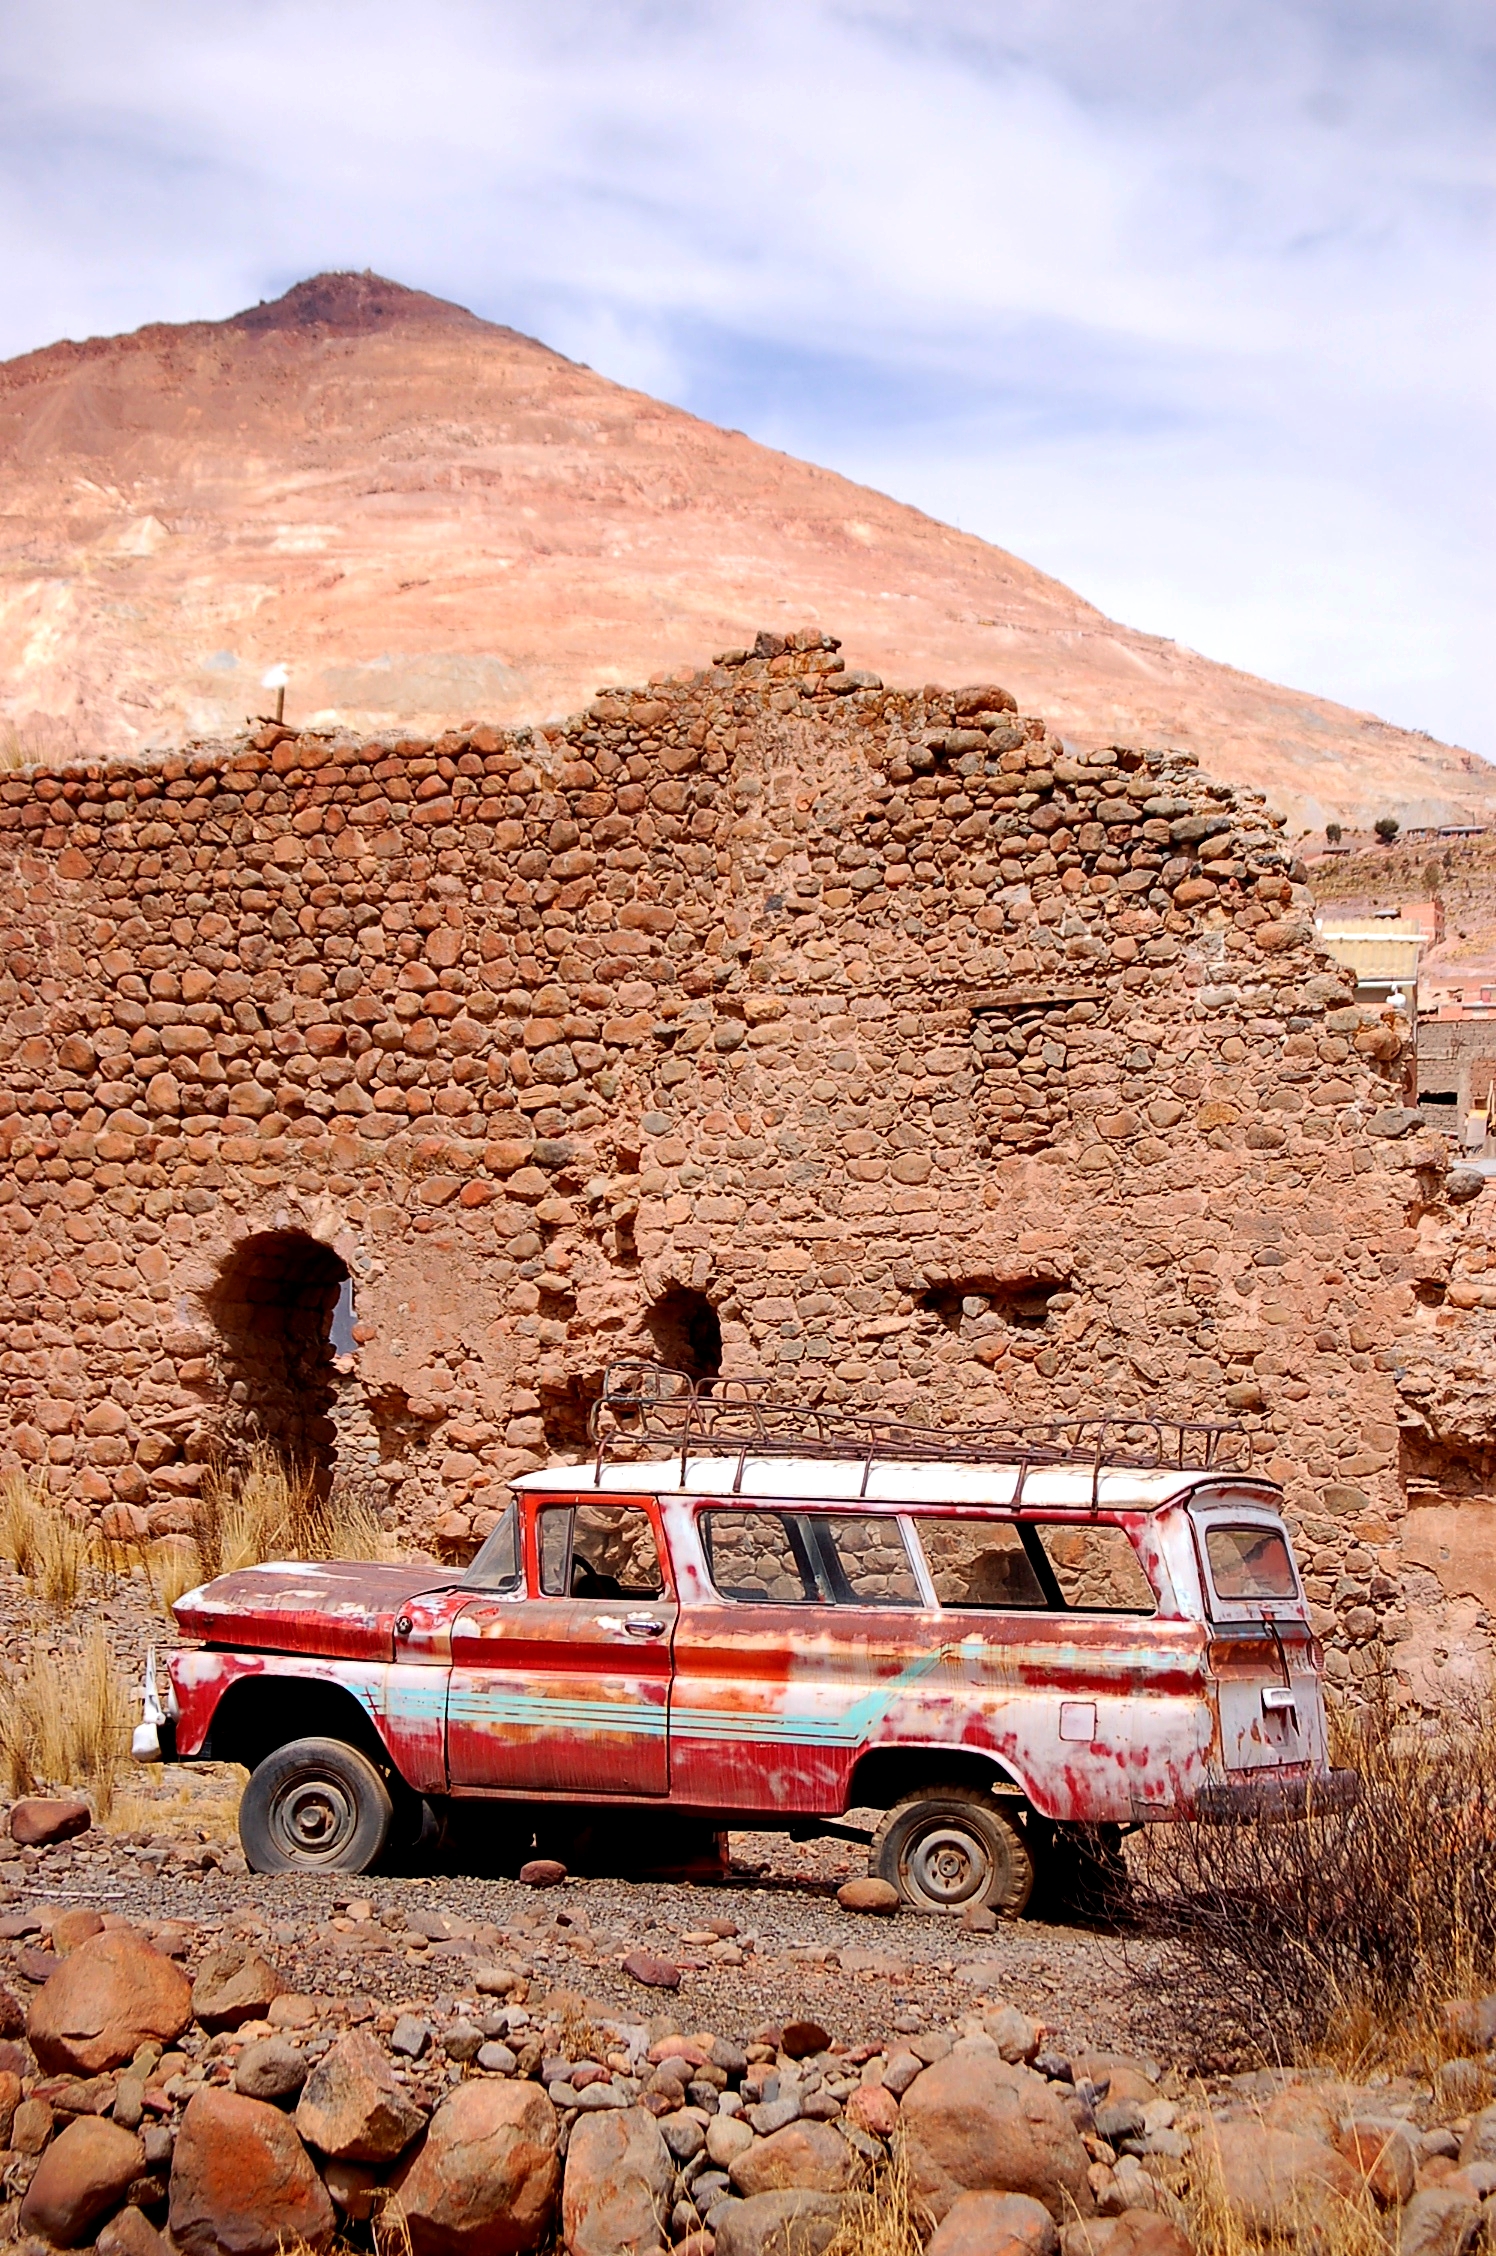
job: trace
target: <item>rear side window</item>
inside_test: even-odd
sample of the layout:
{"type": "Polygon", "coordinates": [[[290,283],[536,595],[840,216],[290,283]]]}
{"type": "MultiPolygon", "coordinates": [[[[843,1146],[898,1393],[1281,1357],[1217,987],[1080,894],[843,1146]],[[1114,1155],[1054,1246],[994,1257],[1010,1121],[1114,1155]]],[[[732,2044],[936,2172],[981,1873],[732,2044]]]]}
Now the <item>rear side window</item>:
{"type": "Polygon", "coordinates": [[[1097,1524],[1045,1525],[1036,1530],[1066,1610],[1150,1615],[1156,1611],[1156,1598],[1126,1531],[1119,1527],[1097,1524]]]}
{"type": "Polygon", "coordinates": [[[1244,1525],[1210,1527],[1206,1533],[1206,1547],[1212,1583],[1217,1597],[1226,1600],[1294,1600],[1299,1593],[1285,1537],[1278,1529],[1244,1525]]]}
{"type": "Polygon", "coordinates": [[[719,1596],[733,1601],[787,1604],[917,1607],[923,1602],[897,1519],[887,1516],[709,1509],[698,1520],[707,1566],[719,1596]]]}
{"type": "Polygon", "coordinates": [[[920,1517],[918,1531],[933,1586],[942,1608],[1042,1610],[1050,1604],[1015,1523],[983,1522],[960,1518],[920,1517]]]}

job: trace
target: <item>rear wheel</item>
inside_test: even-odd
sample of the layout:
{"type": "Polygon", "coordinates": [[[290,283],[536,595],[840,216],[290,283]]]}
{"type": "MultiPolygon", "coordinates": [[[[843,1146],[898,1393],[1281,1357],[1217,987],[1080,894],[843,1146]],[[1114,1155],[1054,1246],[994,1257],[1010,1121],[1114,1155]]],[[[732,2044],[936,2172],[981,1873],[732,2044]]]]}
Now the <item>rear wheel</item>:
{"type": "Polygon", "coordinates": [[[363,1873],[373,1865],[388,1841],[393,1817],[392,1797],[384,1780],[369,1758],[345,1742],[328,1738],[304,1738],[276,1749],[254,1769],[240,1803],[238,1831],[249,1867],[260,1872],[317,1871],[363,1873]]]}
{"type": "Polygon", "coordinates": [[[990,1794],[979,1788],[953,1785],[909,1794],[888,1812],[874,1835],[870,1851],[870,1872],[894,1885],[910,1907],[927,1912],[960,1913],[971,1907],[983,1907],[1002,1917],[1018,1918],[1027,1904],[1034,1882],[1033,1860],[1023,1834],[990,1794]]]}

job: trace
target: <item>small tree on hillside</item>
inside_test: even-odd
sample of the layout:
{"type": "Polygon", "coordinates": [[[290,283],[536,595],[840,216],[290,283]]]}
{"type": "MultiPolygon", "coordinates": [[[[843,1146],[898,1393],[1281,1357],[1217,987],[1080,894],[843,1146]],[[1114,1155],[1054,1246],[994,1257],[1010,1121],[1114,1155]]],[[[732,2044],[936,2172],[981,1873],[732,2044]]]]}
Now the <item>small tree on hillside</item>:
{"type": "Polygon", "coordinates": [[[1374,827],[1375,835],[1384,846],[1390,846],[1400,829],[1399,819],[1388,814],[1376,819],[1374,827]]]}
{"type": "Polygon", "coordinates": [[[1325,832],[1328,843],[1333,846],[1340,844],[1343,834],[1341,825],[1337,820],[1326,823],[1325,832]]]}

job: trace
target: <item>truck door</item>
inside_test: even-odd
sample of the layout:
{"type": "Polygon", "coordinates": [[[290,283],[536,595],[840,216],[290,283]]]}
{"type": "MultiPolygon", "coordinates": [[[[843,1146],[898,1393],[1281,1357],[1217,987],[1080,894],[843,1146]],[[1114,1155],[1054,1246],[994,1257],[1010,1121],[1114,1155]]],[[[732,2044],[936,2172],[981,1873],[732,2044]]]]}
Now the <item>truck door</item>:
{"type": "Polygon", "coordinates": [[[1227,1771],[1271,1769],[1326,1762],[1326,1737],[1318,1655],[1286,1533],[1278,1520],[1223,1503],[1192,1511],[1211,1619],[1209,1661],[1216,1688],[1222,1760],[1227,1771]]]}
{"type": "Polygon", "coordinates": [[[665,1554],[652,1498],[594,1500],[540,1497],[528,1499],[525,1595],[476,1595],[452,1625],[452,1666],[448,1699],[448,1769],[453,1793],[505,1792],[520,1795],[663,1797],[669,1791],[668,1722],[676,1606],[663,1566],[665,1554]]]}

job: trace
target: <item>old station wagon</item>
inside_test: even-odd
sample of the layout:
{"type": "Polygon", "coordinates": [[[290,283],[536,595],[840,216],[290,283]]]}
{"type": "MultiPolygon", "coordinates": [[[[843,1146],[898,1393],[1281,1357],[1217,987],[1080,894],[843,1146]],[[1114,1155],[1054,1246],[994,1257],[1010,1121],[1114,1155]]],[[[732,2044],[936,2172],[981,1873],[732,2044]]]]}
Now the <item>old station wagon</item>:
{"type": "Polygon", "coordinates": [[[1274,1485],[1231,1464],[1246,1448],[1232,1428],[1094,1421],[1019,1433],[942,1433],[776,1402],[758,1382],[701,1384],[637,1365],[608,1374],[589,1460],[531,1474],[469,1568],[282,1563],[231,1574],[185,1596],[175,1608],[184,1641],[148,1714],[174,1759],[236,1760],[250,1769],[239,1826],[255,1869],[364,1871],[429,1808],[467,1819],[517,1855],[569,1824],[625,1847],[661,1833],[661,1811],[708,1828],[841,1830],[848,1811],[884,1812],[868,1840],[871,1868],[922,1909],[1022,1911],[1039,1861],[1073,1830],[1215,1815],[1267,1794],[1289,1802],[1331,1789],[1318,1651],[1274,1485]]]}

